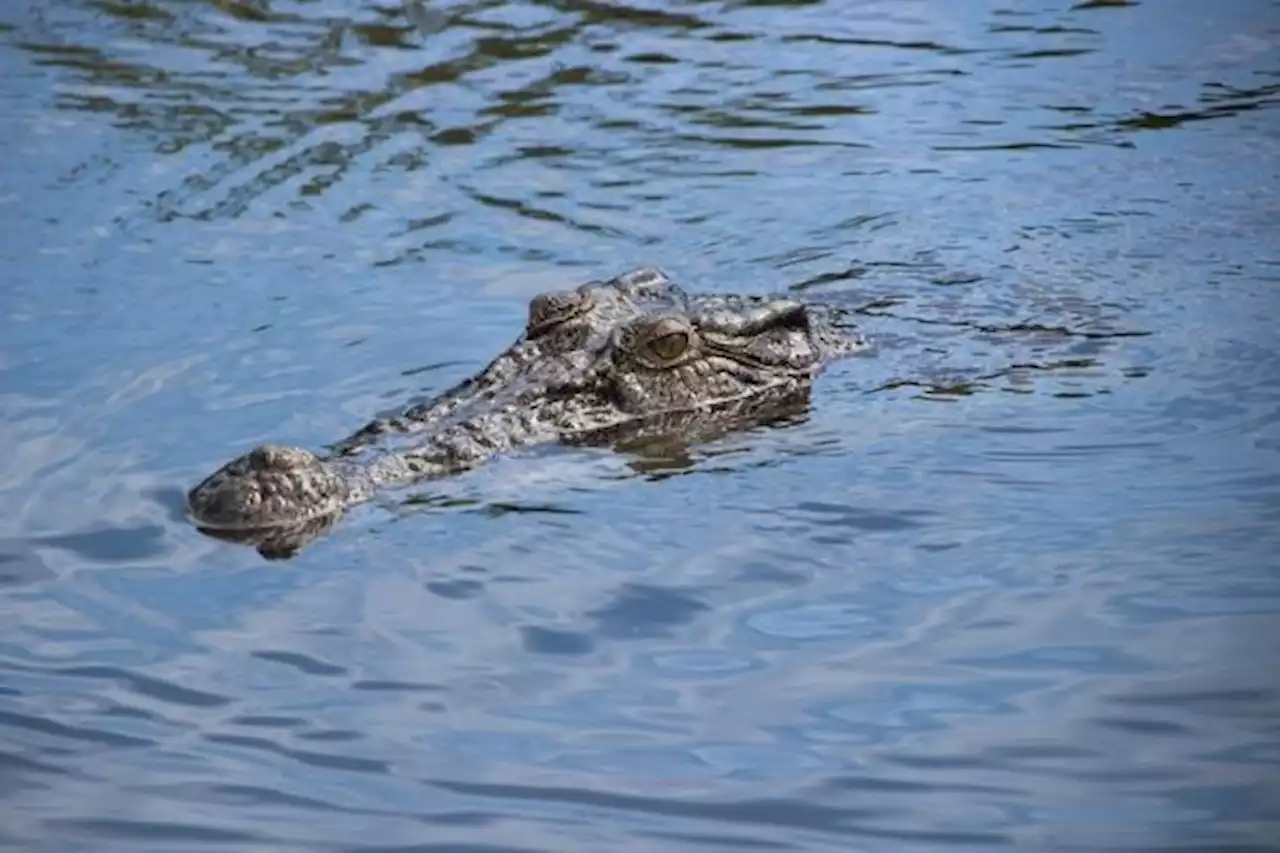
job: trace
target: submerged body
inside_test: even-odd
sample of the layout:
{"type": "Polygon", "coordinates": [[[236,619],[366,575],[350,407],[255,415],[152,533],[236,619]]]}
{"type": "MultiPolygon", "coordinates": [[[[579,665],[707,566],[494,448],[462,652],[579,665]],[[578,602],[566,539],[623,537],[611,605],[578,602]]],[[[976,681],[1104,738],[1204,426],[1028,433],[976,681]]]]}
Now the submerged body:
{"type": "Polygon", "coordinates": [[[816,308],[782,298],[686,295],[658,270],[643,267],[606,282],[593,282],[572,290],[540,294],[531,301],[526,329],[517,341],[480,372],[429,401],[388,419],[375,419],[321,456],[301,448],[265,445],[233,460],[192,489],[187,498],[191,515],[202,529],[215,536],[256,544],[265,556],[287,556],[333,524],[345,508],[369,499],[378,488],[462,471],[506,450],[542,443],[602,443],[708,428],[730,428],[774,416],[806,402],[813,379],[826,362],[864,347],[860,336],[835,330],[816,308]]]}

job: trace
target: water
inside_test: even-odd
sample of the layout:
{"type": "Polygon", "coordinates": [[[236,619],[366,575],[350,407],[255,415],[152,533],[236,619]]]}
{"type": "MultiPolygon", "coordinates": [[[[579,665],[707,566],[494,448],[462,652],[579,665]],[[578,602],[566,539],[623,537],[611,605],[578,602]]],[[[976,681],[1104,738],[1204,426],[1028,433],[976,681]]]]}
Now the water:
{"type": "Polygon", "coordinates": [[[72,0],[9,4],[1,12],[0,446],[0,848],[25,852],[257,850],[571,853],[605,851],[1267,850],[1280,848],[1280,628],[1280,345],[1277,341],[1280,4],[1272,2],[735,2],[383,4],[252,0],[72,0]],[[318,447],[481,366],[515,336],[532,293],[656,263],[693,291],[792,292],[851,310],[876,349],[827,372],[803,421],[643,458],[605,451],[539,451],[381,499],[287,562],[200,536],[182,517],[181,493],[228,458],[263,440],[318,447]]]}

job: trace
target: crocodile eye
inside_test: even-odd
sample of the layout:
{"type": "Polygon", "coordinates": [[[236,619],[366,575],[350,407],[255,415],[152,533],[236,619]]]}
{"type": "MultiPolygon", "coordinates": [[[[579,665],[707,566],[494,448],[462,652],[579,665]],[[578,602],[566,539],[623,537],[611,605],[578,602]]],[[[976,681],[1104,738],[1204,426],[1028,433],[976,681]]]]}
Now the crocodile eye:
{"type": "Polygon", "coordinates": [[[530,336],[535,336],[554,326],[581,314],[591,307],[592,299],[589,292],[584,290],[544,292],[534,297],[530,302],[526,329],[530,336]]]}
{"type": "Polygon", "coordinates": [[[648,341],[647,348],[660,360],[669,362],[677,359],[686,352],[689,346],[689,336],[686,332],[678,331],[661,335],[648,341]]]}

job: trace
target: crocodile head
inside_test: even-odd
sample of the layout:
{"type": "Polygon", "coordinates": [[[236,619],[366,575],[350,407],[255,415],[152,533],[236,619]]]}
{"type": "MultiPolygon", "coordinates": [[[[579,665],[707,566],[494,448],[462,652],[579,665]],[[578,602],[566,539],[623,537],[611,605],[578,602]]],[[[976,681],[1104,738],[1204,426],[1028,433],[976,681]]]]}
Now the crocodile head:
{"type": "Polygon", "coordinates": [[[277,549],[287,554],[328,527],[347,506],[368,499],[378,487],[461,471],[499,453],[542,443],[608,444],[675,434],[698,436],[761,421],[806,402],[813,379],[828,361],[864,347],[861,336],[836,329],[823,309],[782,298],[686,295],[657,270],[642,269],[606,282],[538,295],[530,302],[525,330],[511,346],[478,373],[445,392],[394,417],[376,419],[322,456],[297,447],[262,446],[225,465],[188,493],[189,509],[198,526],[225,538],[262,542],[286,543],[277,549]]]}
{"type": "Polygon", "coordinates": [[[699,433],[736,427],[807,399],[814,378],[829,360],[861,348],[862,338],[837,332],[818,308],[789,300],[734,297],[706,297],[690,301],[685,307],[640,314],[617,323],[587,370],[562,384],[550,383],[542,394],[546,420],[556,423],[560,441],[590,442],[626,440],[690,430],[699,433]]]}

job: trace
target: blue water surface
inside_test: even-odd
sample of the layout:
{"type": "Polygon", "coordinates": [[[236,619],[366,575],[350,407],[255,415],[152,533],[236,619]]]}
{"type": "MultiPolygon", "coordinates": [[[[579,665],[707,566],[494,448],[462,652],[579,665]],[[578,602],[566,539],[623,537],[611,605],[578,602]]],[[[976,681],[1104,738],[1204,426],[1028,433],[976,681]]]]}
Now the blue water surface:
{"type": "Polygon", "coordinates": [[[336,853],[684,853],[688,851],[1263,851],[1280,849],[1280,123],[1280,3],[1092,0],[600,0],[344,2],[333,0],[67,0],[0,7],[0,849],[36,853],[308,850],[336,853]],[[318,448],[481,367],[519,333],[531,295],[656,263],[691,291],[790,294],[846,310],[875,346],[823,374],[806,417],[656,454],[550,448],[500,459],[459,477],[383,494],[287,562],[200,535],[183,516],[184,491],[226,460],[266,440],[318,448]]]}

